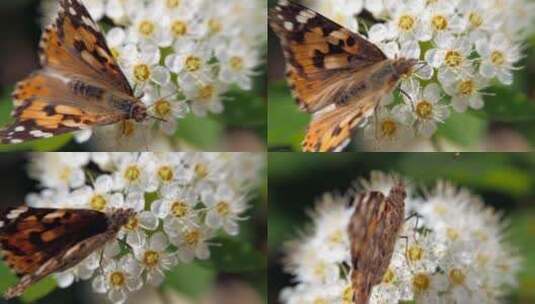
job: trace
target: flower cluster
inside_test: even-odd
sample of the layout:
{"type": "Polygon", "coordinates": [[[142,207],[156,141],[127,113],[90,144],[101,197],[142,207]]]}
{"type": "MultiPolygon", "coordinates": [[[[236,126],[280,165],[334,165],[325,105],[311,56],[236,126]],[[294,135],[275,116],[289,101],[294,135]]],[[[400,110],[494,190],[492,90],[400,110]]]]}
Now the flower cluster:
{"type": "MultiPolygon", "coordinates": [[[[223,101],[225,93],[234,85],[244,90],[250,90],[252,86],[252,79],[261,59],[260,47],[265,41],[265,4],[261,1],[237,0],[219,1],[201,0],[195,1],[167,0],[83,0],[93,18],[98,21],[106,17],[113,21],[113,25],[106,33],[107,42],[135,91],[135,96],[141,96],[151,115],[156,118],[151,120],[150,125],[157,124],[163,133],[169,135],[174,134],[178,120],[185,117],[190,111],[197,116],[205,116],[208,112],[221,113],[224,109],[223,101]]],[[[58,1],[45,1],[46,24],[55,14],[58,1]]],[[[90,136],[84,131],[83,139],[87,140],[90,136]]],[[[122,130],[123,134],[128,134],[127,130],[122,130]]]]}
{"type": "Polygon", "coordinates": [[[29,206],[47,208],[78,208],[95,210],[107,213],[116,208],[133,208],[137,214],[118,232],[117,239],[92,254],[78,265],[55,276],[60,287],[67,287],[77,280],[87,280],[93,278],[93,289],[99,293],[107,293],[112,303],[124,303],[129,292],[140,289],[145,283],[156,286],[163,282],[166,270],[180,263],[189,263],[196,259],[204,260],[210,258],[210,245],[214,244],[214,237],[219,230],[233,237],[239,233],[239,221],[246,219],[242,216],[248,207],[251,191],[258,183],[259,172],[263,164],[262,157],[257,154],[243,153],[44,153],[34,155],[30,167],[30,175],[39,181],[44,188],[41,193],[28,195],[27,202],[29,206]]]}
{"type": "Polygon", "coordinates": [[[446,122],[451,110],[463,112],[470,108],[477,110],[484,108],[485,89],[494,82],[510,86],[513,81],[513,73],[517,68],[518,61],[522,58],[522,43],[533,31],[535,23],[535,3],[524,0],[491,0],[487,1],[467,0],[437,0],[433,1],[419,0],[350,0],[316,0],[317,8],[327,16],[355,31],[359,28],[358,20],[354,17],[366,9],[379,21],[367,30],[368,39],[378,45],[389,58],[415,58],[420,60],[412,75],[402,81],[401,88],[404,93],[404,99],[393,104],[390,97],[384,100],[376,116],[377,121],[368,122],[364,127],[368,138],[383,146],[396,142],[404,142],[414,137],[429,138],[436,132],[438,124],[446,122]]]}
{"type": "MultiPolygon", "coordinates": [[[[398,303],[402,301],[414,301],[418,303],[498,303],[511,287],[517,286],[516,277],[520,268],[520,258],[504,240],[505,225],[501,220],[501,215],[466,190],[457,188],[447,182],[438,182],[436,187],[423,196],[415,196],[413,188],[407,188],[408,196],[405,202],[407,215],[416,213],[419,217],[414,217],[403,224],[398,241],[389,267],[381,283],[373,287],[370,303],[398,303]]],[[[350,195],[339,195],[325,194],[318,203],[312,215],[313,229],[297,240],[290,242],[287,247],[286,270],[294,275],[298,284],[284,289],[280,296],[283,303],[352,303],[352,290],[348,266],[351,262],[349,238],[347,228],[353,209],[349,208],[350,195]]],[[[391,187],[399,177],[372,171],[370,180],[360,180],[354,191],[379,191],[387,195],[391,187]]]]}

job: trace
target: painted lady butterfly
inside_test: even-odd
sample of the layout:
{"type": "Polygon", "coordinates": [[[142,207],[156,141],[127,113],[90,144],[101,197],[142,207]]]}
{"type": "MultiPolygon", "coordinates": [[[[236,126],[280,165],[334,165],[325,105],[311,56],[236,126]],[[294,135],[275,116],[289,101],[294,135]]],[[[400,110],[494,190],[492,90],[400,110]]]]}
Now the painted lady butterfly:
{"type": "Polygon", "coordinates": [[[105,214],[97,211],[78,209],[40,209],[23,206],[16,208],[11,208],[0,211],[0,244],[5,262],[20,278],[19,282],[5,292],[4,297],[8,299],[19,296],[30,286],[52,273],[66,270],[72,267],[114,238],[122,226],[126,224],[134,213],[133,209],[117,209],[110,214],[105,214]]]}
{"type": "Polygon", "coordinates": [[[14,124],[0,131],[0,139],[2,143],[21,143],[28,140],[51,137],[60,134],[102,125],[106,125],[129,120],[142,121],[148,116],[146,107],[139,99],[133,96],[133,91],[109,49],[99,28],[79,0],[61,0],[59,14],[55,22],[46,28],[40,43],[40,58],[42,69],[35,72],[24,80],[18,83],[12,96],[14,100],[14,109],[11,115],[16,119],[14,124]]]}
{"type": "Polygon", "coordinates": [[[380,283],[389,266],[405,215],[405,204],[406,192],[403,184],[399,183],[392,187],[386,198],[382,193],[373,191],[357,196],[354,201],[355,207],[348,228],[351,246],[352,271],[351,276],[353,291],[353,303],[367,304],[371,293],[372,287],[380,283]]]}
{"type": "Polygon", "coordinates": [[[301,109],[314,114],[303,143],[303,151],[314,152],[340,151],[350,142],[351,134],[364,119],[372,114],[382,98],[393,91],[402,75],[407,74],[418,62],[413,59],[389,59],[378,47],[367,40],[312,10],[287,0],[281,0],[269,13],[270,24],[274,31],[280,38],[287,64],[287,79],[294,96],[301,109]]]}

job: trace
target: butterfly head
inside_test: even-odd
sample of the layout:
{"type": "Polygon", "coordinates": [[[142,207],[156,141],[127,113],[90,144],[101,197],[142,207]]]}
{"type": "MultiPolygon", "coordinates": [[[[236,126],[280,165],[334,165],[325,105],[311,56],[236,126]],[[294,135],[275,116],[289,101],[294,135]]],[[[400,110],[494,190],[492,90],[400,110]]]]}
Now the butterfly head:
{"type": "Polygon", "coordinates": [[[143,103],[139,102],[134,104],[131,108],[130,113],[130,118],[134,119],[136,122],[140,123],[144,121],[147,117],[148,116],[147,109],[144,105],[143,103]]]}
{"type": "Polygon", "coordinates": [[[131,218],[133,218],[136,213],[133,209],[121,209],[123,208],[114,210],[110,216],[110,221],[117,229],[118,230],[129,222],[131,218]]]}
{"type": "Polygon", "coordinates": [[[397,79],[407,76],[411,75],[413,71],[413,67],[418,63],[418,59],[411,59],[399,58],[394,62],[394,66],[396,73],[397,79]]]}

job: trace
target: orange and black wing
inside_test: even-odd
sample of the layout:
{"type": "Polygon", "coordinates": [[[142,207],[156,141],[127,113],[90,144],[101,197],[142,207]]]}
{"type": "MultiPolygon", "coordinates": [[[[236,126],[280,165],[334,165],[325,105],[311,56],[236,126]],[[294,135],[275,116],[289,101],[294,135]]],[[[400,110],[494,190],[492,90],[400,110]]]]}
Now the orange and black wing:
{"type": "Polygon", "coordinates": [[[56,22],[52,24],[45,30],[40,45],[40,56],[42,67],[52,69],[62,73],[67,76],[75,74],[99,83],[103,86],[112,88],[131,96],[133,92],[127,80],[112,54],[101,31],[84,6],[79,0],[61,0],[59,12],[56,22]]]}
{"type": "Polygon", "coordinates": [[[340,78],[347,79],[356,72],[366,67],[387,59],[383,52],[376,46],[362,37],[312,10],[287,0],[281,0],[274,8],[270,9],[269,16],[270,25],[280,39],[287,65],[287,78],[295,98],[302,109],[309,112],[315,112],[334,102],[332,97],[343,93],[346,87],[340,84],[340,78]]]}
{"type": "MultiPolygon", "coordinates": [[[[50,259],[56,257],[81,241],[106,231],[109,224],[107,217],[104,213],[90,210],[60,209],[41,209],[22,206],[24,207],[5,209],[0,212],[0,244],[4,261],[19,277],[33,273],[50,259]]],[[[54,268],[49,271],[54,273],[54,268]]]]}

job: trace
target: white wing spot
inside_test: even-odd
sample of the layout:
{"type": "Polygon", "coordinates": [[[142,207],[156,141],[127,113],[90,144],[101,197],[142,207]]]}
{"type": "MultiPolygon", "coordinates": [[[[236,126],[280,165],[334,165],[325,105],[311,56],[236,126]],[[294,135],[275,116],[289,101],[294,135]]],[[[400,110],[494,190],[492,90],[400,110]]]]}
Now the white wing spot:
{"type": "Polygon", "coordinates": [[[280,6],[288,6],[289,4],[290,3],[286,0],[280,0],[279,3],[280,6]]]}
{"type": "Polygon", "coordinates": [[[4,227],[4,222],[2,221],[0,221],[0,228],[4,227]]]}
{"type": "Polygon", "coordinates": [[[25,127],[23,126],[18,126],[13,130],[16,132],[23,132],[25,129],[25,127]]]}
{"type": "Polygon", "coordinates": [[[72,7],[70,7],[69,10],[70,14],[74,16],[77,16],[77,14],[76,10],[72,7]]]}
{"type": "Polygon", "coordinates": [[[19,217],[20,215],[20,214],[24,213],[28,211],[28,207],[27,207],[24,206],[19,208],[11,210],[7,215],[6,218],[11,219],[15,219],[19,217]]]}
{"type": "Polygon", "coordinates": [[[12,144],[18,144],[23,142],[23,140],[19,139],[11,139],[10,142],[12,144]]]}
{"type": "Polygon", "coordinates": [[[294,29],[294,26],[292,22],[286,21],[285,23],[284,21],[284,26],[286,30],[291,31],[294,29]]]}

